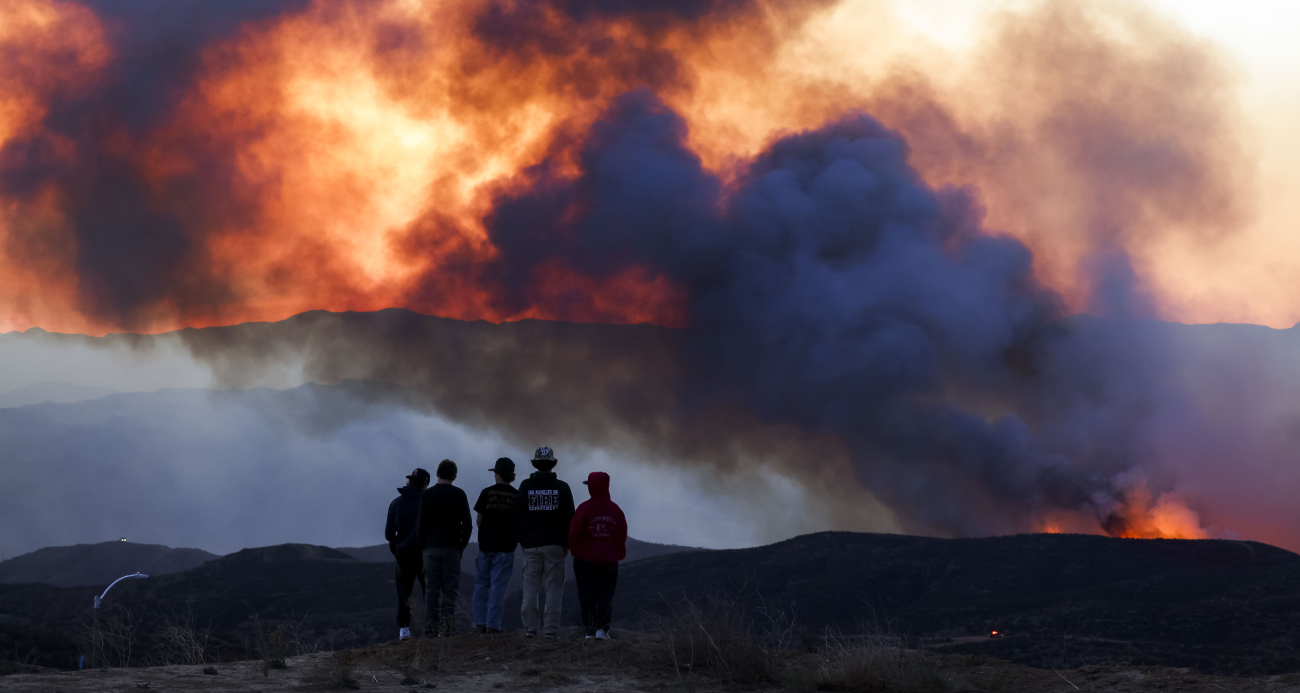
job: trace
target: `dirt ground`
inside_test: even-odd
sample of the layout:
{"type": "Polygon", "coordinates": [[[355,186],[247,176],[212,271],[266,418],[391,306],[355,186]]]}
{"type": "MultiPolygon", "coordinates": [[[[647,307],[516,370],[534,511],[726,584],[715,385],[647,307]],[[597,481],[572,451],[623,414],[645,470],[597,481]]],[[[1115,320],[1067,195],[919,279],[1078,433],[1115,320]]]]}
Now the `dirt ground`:
{"type": "MultiPolygon", "coordinates": [[[[313,654],[286,659],[283,668],[265,668],[261,660],[209,665],[186,665],[73,672],[33,672],[0,677],[0,691],[19,693],[130,692],[202,691],[212,693],[264,693],[311,690],[352,690],[415,693],[431,690],[454,693],[473,691],[546,691],[596,693],[624,691],[701,693],[746,690],[782,690],[778,685],[756,686],[721,685],[711,677],[675,671],[645,656],[650,643],[642,636],[609,641],[525,639],[514,635],[498,636],[463,635],[445,639],[388,643],[351,652],[313,654]]],[[[1300,674],[1262,678],[1209,677],[1186,670],[1118,665],[1094,666],[1065,671],[1039,670],[990,659],[950,655],[922,655],[933,659],[942,680],[942,689],[951,693],[994,691],[1009,693],[1177,691],[1216,693],[1300,692],[1300,674]]],[[[808,662],[815,662],[815,655],[804,655],[808,662]]]]}

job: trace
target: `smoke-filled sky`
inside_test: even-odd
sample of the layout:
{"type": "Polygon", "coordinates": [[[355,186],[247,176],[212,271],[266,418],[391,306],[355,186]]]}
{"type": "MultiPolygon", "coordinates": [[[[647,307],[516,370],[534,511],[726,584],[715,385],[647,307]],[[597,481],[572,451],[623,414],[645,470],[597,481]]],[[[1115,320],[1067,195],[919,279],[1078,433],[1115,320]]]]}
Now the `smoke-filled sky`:
{"type": "Polygon", "coordinates": [[[756,0],[529,0],[270,2],[1,0],[0,21],[0,331],[34,328],[96,335],[283,320],[304,311],[375,311],[392,307],[463,320],[548,320],[662,327],[651,332],[516,327],[463,333],[390,322],[329,327],[298,320],[296,330],[185,332],[182,342],[223,386],[252,386],[281,359],[299,359],[309,382],[384,381],[420,392],[412,406],[519,444],[553,430],[562,442],[692,470],[736,470],[749,462],[800,485],[827,505],[827,526],[962,535],[1051,529],[1194,537],[1244,531],[1290,543],[1245,503],[1192,492],[1249,453],[1258,485],[1291,469],[1292,406],[1277,392],[1225,417],[1240,382],[1291,382],[1275,358],[1230,364],[1236,384],[1190,376],[1189,364],[1213,363],[1201,337],[1172,336],[1151,321],[1289,326],[1300,319],[1291,291],[1300,277],[1300,182],[1291,171],[1300,146],[1295,17],[1211,3],[756,0]]]}
{"type": "Polygon", "coordinates": [[[683,297],[674,287],[636,271],[595,284],[559,266],[537,268],[529,305],[500,306],[478,266],[495,256],[481,225],[494,197],[531,166],[572,158],[584,127],[621,93],[647,86],[686,120],[692,150],[725,181],[773,139],[863,109],[908,139],[912,162],[932,185],[973,186],[987,211],[986,226],[1023,240],[1035,254],[1036,272],[1076,310],[1102,312],[1114,298],[1095,290],[1098,274],[1135,270],[1143,300],[1131,308],[1169,320],[1250,322],[1286,328],[1299,319],[1289,297],[1299,269],[1293,231],[1300,220],[1292,164],[1300,150],[1292,11],[1271,4],[1076,2],[695,1],[675,3],[349,2],[91,2],[7,0],[0,23],[4,101],[0,122],[5,286],[0,289],[0,329],[41,328],[96,333],[278,319],[309,309],[375,309],[397,305],[453,317],[501,319],[535,317],[673,324],[683,321],[683,297]]]}

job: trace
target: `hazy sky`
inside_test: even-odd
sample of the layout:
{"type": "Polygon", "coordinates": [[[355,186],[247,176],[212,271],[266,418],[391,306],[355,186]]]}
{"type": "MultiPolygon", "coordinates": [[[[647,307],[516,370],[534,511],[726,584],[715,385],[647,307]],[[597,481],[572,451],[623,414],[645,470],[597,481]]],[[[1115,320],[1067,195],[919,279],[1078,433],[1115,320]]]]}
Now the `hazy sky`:
{"type": "MultiPolygon", "coordinates": [[[[1215,238],[1183,233],[1177,228],[1150,229],[1160,240],[1148,247],[1128,246],[1155,292],[1163,318],[1187,323],[1248,322],[1286,328],[1300,321],[1300,307],[1293,299],[1300,280],[1300,108],[1300,4],[1265,0],[1226,2],[1214,0],[1099,0],[1082,4],[1103,17],[1148,11],[1162,31],[1185,32],[1188,38],[1212,50],[1229,80],[1233,104],[1223,112],[1238,143],[1244,168],[1234,174],[1248,190],[1242,196],[1245,214],[1215,238]]],[[[925,75],[931,82],[951,91],[964,108],[981,109],[979,89],[987,86],[984,75],[967,69],[994,38],[990,31],[1006,13],[1021,13],[1044,4],[1028,0],[846,0],[810,29],[803,52],[816,60],[796,60],[792,70],[852,74],[845,82],[868,82],[901,65],[925,75]]],[[[1115,34],[1139,56],[1147,37],[1127,34],[1132,28],[1117,21],[1115,34]]]]}
{"type": "MultiPolygon", "coordinates": [[[[313,429],[313,399],[206,395],[194,390],[164,391],[159,394],[33,407],[39,424],[19,425],[29,438],[0,434],[0,469],[6,476],[0,495],[0,546],[9,557],[45,546],[108,541],[124,535],[135,542],[197,547],[222,554],[250,546],[295,542],[340,546],[365,546],[381,543],[387,504],[415,465],[432,471],[443,457],[458,461],[462,473],[458,482],[472,496],[494,482],[488,470],[499,456],[511,456],[525,475],[533,446],[556,444],[544,439],[525,450],[510,444],[494,431],[468,428],[433,416],[392,407],[361,408],[339,428],[313,429]]],[[[633,537],[648,541],[720,548],[750,546],[826,528],[825,509],[792,481],[760,468],[736,477],[630,458],[617,450],[558,448],[561,476],[570,483],[579,502],[585,499],[584,475],[597,469],[612,474],[612,493],[628,515],[633,537]]],[[[8,333],[0,336],[0,392],[51,381],[110,388],[127,393],[208,386],[212,374],[170,338],[149,349],[90,347],[8,333]]],[[[300,385],[302,375],[289,366],[266,383],[281,388],[300,385]]]]}

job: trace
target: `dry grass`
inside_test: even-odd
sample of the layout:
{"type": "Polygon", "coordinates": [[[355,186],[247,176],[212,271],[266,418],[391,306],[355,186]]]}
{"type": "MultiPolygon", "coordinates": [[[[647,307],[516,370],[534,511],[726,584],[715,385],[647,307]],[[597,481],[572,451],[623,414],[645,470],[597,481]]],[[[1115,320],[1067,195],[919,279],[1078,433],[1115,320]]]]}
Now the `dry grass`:
{"type": "Polygon", "coordinates": [[[354,676],[356,665],[353,650],[345,649],[333,653],[321,663],[311,669],[303,678],[303,688],[332,690],[345,689],[355,690],[360,688],[360,684],[354,676]]]}
{"type": "Polygon", "coordinates": [[[940,675],[939,661],[930,654],[900,647],[885,638],[873,636],[851,638],[827,636],[823,647],[813,654],[814,663],[795,666],[791,669],[802,671],[787,678],[787,686],[798,691],[843,691],[849,693],[873,693],[877,692],[922,693],[949,691],[954,687],[953,682],[940,675]]]}
{"type": "Polygon", "coordinates": [[[829,633],[815,639],[799,631],[790,612],[760,603],[751,607],[736,599],[718,598],[695,600],[682,598],[671,603],[667,614],[653,619],[652,636],[646,643],[647,666],[669,670],[689,689],[705,677],[731,687],[779,687],[798,693],[815,691],[937,693],[953,690],[956,684],[940,675],[939,663],[930,655],[902,647],[898,640],[878,634],[850,637],[829,633]]]}
{"type": "Polygon", "coordinates": [[[523,681],[547,685],[560,685],[571,682],[574,672],[637,672],[640,659],[635,654],[638,645],[628,641],[561,640],[527,639],[514,634],[482,635],[472,633],[446,638],[419,638],[401,642],[390,642],[357,650],[357,656],[396,671],[408,680],[422,680],[435,676],[452,676],[488,670],[518,677],[523,681]]]}
{"type": "Polygon", "coordinates": [[[147,659],[148,665],[197,664],[205,664],[212,661],[209,651],[211,636],[211,629],[197,627],[192,611],[170,613],[162,617],[160,626],[151,638],[151,645],[147,659]]]}
{"type": "Polygon", "coordinates": [[[77,644],[87,658],[87,666],[91,668],[106,667],[128,667],[133,665],[141,641],[143,614],[116,604],[93,610],[91,614],[80,617],[80,624],[76,631],[77,644]]]}

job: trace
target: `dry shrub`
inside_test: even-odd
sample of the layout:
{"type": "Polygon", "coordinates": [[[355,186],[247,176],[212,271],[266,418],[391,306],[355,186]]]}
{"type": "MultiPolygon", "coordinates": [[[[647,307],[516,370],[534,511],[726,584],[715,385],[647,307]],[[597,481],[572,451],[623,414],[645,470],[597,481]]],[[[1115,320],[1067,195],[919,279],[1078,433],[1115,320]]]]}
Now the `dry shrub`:
{"type": "Polygon", "coordinates": [[[152,637],[151,648],[147,660],[154,665],[191,664],[206,664],[209,660],[210,628],[198,628],[191,610],[163,615],[157,628],[152,637]]]}
{"type": "Polygon", "coordinates": [[[90,617],[82,617],[77,633],[80,649],[86,653],[88,667],[129,667],[134,663],[141,637],[142,615],[119,604],[94,609],[90,617]]]}
{"type": "Polygon", "coordinates": [[[353,676],[356,664],[353,653],[351,649],[343,649],[335,652],[308,672],[303,679],[304,687],[330,690],[345,689],[355,690],[360,688],[360,684],[353,676]]]}
{"type": "Polygon", "coordinates": [[[278,627],[283,629],[286,652],[287,656],[297,656],[319,652],[325,649],[321,640],[306,624],[306,617],[298,620],[291,620],[281,623],[278,627]]]}
{"type": "Polygon", "coordinates": [[[268,630],[268,626],[261,619],[259,615],[254,614],[251,619],[251,629],[255,644],[261,660],[261,671],[264,676],[269,676],[270,669],[283,669],[288,667],[286,661],[289,655],[290,639],[288,635],[288,630],[284,624],[280,624],[273,630],[268,630]]]}
{"type": "Polygon", "coordinates": [[[747,605],[740,599],[711,597],[700,600],[681,598],[670,602],[666,615],[650,615],[651,630],[657,637],[648,649],[653,664],[669,666],[687,686],[695,683],[695,678],[706,674],[725,684],[741,686],[778,685],[797,693],[813,691],[935,693],[951,689],[940,673],[937,662],[929,655],[902,647],[901,641],[878,633],[850,637],[829,633],[814,640],[800,633],[792,613],[757,601],[757,605],[747,605]]]}
{"type": "Polygon", "coordinates": [[[777,682],[781,662],[797,640],[791,619],[785,611],[764,606],[749,609],[737,599],[717,597],[696,601],[684,597],[671,602],[667,614],[650,616],[651,630],[659,636],[658,645],[651,650],[658,659],[679,674],[693,676],[707,672],[726,684],[754,685],[777,682]]]}
{"type": "Polygon", "coordinates": [[[41,658],[37,649],[31,649],[26,656],[18,656],[15,644],[15,654],[13,658],[0,658],[0,676],[19,673],[42,673],[57,672],[59,669],[41,666],[36,663],[41,658]]]}
{"type": "Polygon", "coordinates": [[[823,665],[816,670],[816,690],[855,693],[895,692],[902,693],[936,693],[949,690],[948,682],[939,674],[938,665],[933,657],[925,653],[903,648],[887,638],[876,636],[860,636],[855,638],[827,635],[824,645],[817,654],[823,665]]]}

